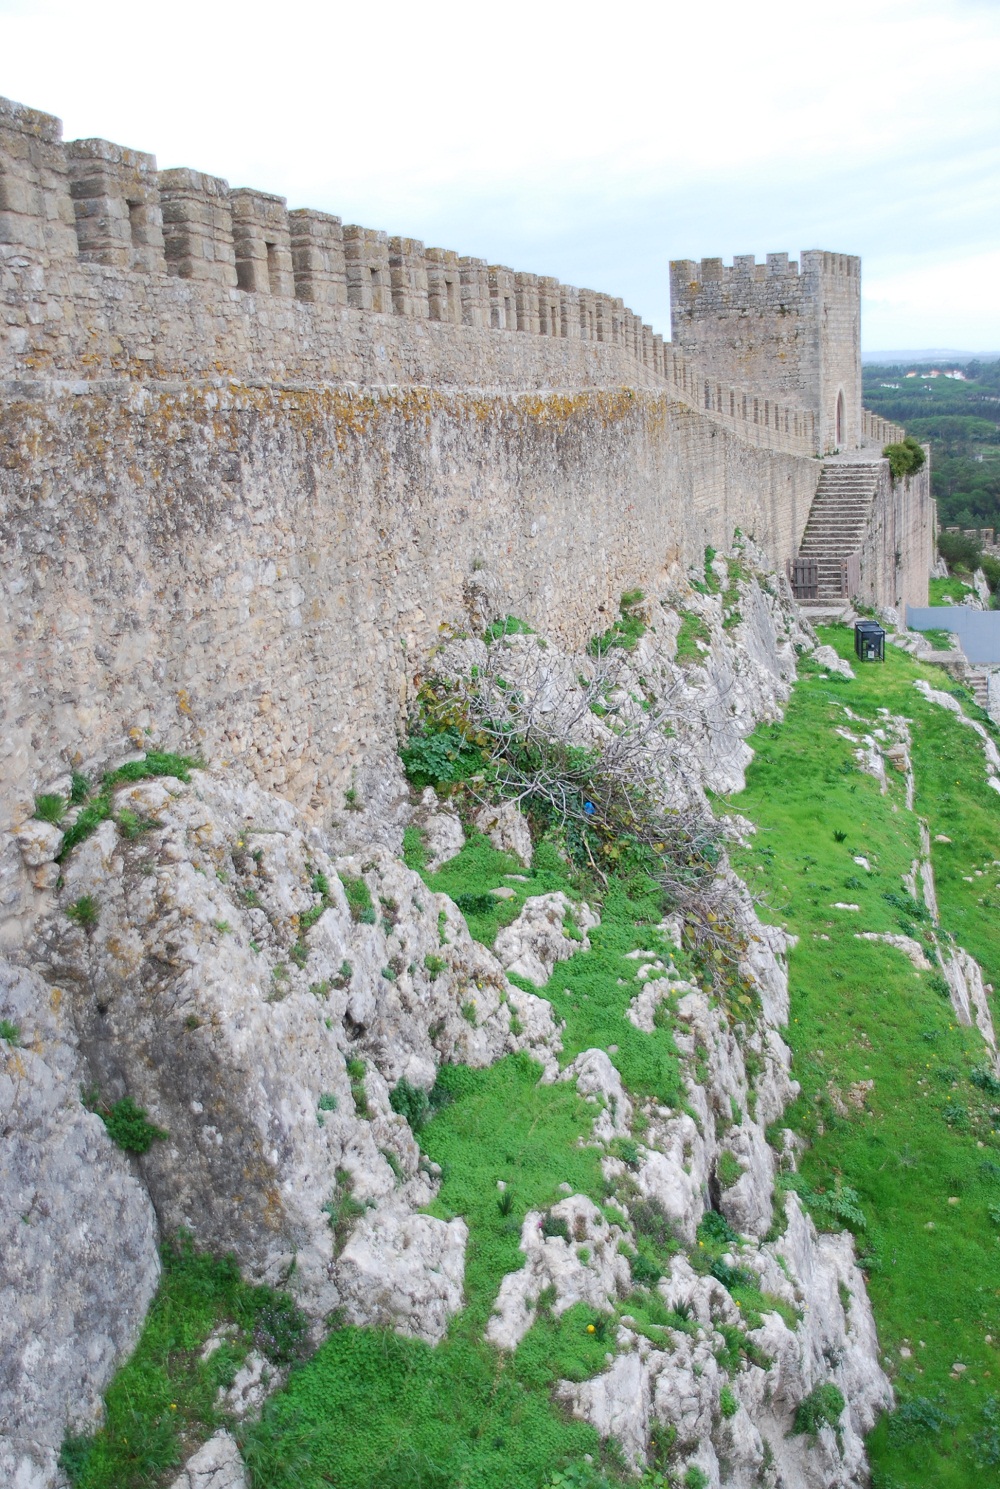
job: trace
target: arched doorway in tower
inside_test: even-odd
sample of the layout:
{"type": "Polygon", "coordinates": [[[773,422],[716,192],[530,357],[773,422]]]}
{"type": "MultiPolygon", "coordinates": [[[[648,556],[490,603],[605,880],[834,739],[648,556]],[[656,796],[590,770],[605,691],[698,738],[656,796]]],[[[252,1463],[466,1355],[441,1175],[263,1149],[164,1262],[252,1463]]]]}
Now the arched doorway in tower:
{"type": "Polygon", "coordinates": [[[839,449],[843,442],[844,418],[845,405],[843,393],[841,390],[838,394],[836,408],[836,444],[839,449]]]}

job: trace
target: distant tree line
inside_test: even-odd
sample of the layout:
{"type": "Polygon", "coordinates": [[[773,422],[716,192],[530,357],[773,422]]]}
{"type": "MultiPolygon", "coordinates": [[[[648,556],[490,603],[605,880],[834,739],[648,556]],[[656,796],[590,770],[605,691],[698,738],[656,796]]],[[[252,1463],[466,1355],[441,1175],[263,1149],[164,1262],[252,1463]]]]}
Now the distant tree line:
{"type": "Polygon", "coordinates": [[[967,380],[920,377],[930,368],[905,364],[865,365],[863,376],[865,406],[888,419],[903,425],[908,435],[931,446],[932,492],[937,500],[940,526],[1000,528],[1000,361],[973,360],[963,363],[944,362],[941,367],[964,372],[967,380]],[[916,370],[919,376],[908,379],[905,373],[916,370]]]}

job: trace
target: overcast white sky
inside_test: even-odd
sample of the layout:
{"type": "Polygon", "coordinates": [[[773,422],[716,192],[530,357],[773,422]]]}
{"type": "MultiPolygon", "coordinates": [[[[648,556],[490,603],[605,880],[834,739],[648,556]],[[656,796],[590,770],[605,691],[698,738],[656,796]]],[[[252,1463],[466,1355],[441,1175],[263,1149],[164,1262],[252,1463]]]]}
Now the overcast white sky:
{"type": "Polygon", "coordinates": [[[639,0],[616,6],[583,0],[512,0],[507,6],[255,0],[173,0],[153,6],[120,0],[0,0],[0,93],[62,117],[67,138],[98,136],[155,153],[161,166],[189,165],[362,223],[615,294],[668,335],[670,259],[820,247],[863,255],[865,349],[944,347],[1000,351],[1000,0],[844,0],[768,5],[737,0],[639,0]]]}

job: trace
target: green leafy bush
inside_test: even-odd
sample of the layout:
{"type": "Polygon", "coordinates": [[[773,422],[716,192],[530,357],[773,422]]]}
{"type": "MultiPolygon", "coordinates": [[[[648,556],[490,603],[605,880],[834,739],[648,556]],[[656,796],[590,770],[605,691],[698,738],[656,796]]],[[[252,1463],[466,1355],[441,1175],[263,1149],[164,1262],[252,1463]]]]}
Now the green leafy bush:
{"type": "Polygon", "coordinates": [[[740,1244],[740,1237],[721,1213],[715,1210],[708,1210],[704,1214],[698,1228],[698,1238],[708,1246],[717,1246],[730,1247],[740,1244]]]}
{"type": "Polygon", "coordinates": [[[411,735],[405,747],[400,750],[400,757],[408,780],[417,790],[464,780],[482,770],[485,761],[480,750],[469,744],[455,728],[446,728],[436,733],[411,735]]]}
{"type": "Polygon", "coordinates": [[[814,1438],[823,1426],[829,1426],[838,1431],[840,1418],[846,1406],[845,1398],[837,1386],[830,1381],[816,1387],[797,1404],[791,1435],[808,1434],[814,1438]]]}
{"type": "Polygon", "coordinates": [[[973,1436],[971,1444],[972,1456],[977,1465],[983,1467],[1000,1465],[1000,1400],[994,1395],[990,1395],[982,1406],[982,1414],[987,1425],[973,1436]]]}
{"type": "Polygon", "coordinates": [[[402,1077],[390,1093],[390,1105],[393,1111],[405,1117],[414,1133],[418,1133],[427,1121],[431,1111],[430,1097],[427,1091],[410,1083],[406,1078],[402,1077]]]}
{"type": "Polygon", "coordinates": [[[925,1397],[915,1397],[900,1403],[888,1419],[888,1434],[890,1442],[897,1446],[914,1442],[925,1436],[939,1434],[943,1429],[957,1426],[956,1419],[945,1411],[944,1395],[940,1393],[935,1400],[925,1397]]]}
{"type": "Polygon", "coordinates": [[[489,893],[467,893],[458,893],[453,900],[456,906],[465,915],[487,915],[496,909],[497,903],[496,897],[489,893]]]}
{"type": "Polygon", "coordinates": [[[893,477],[897,479],[915,474],[923,467],[926,458],[925,453],[918,441],[911,436],[905,436],[903,442],[886,445],[882,453],[884,458],[888,459],[893,477]]]}
{"type": "Polygon", "coordinates": [[[662,1269],[645,1251],[638,1251],[630,1260],[630,1268],[633,1282],[640,1287],[655,1287],[664,1274],[662,1269]]]}
{"type": "Polygon", "coordinates": [[[20,1027],[15,1023],[5,1018],[0,1019],[0,1039],[17,1046],[20,1042],[20,1027]]]}
{"type": "Polygon", "coordinates": [[[542,1219],[541,1232],[544,1237],[559,1237],[568,1242],[571,1240],[567,1220],[563,1217],[557,1217],[547,1212],[542,1219]]]}
{"type": "Polygon", "coordinates": [[[112,1140],[123,1150],[140,1154],[146,1153],[155,1141],[165,1140],[169,1133],[149,1122],[145,1109],[137,1105],[131,1097],[125,1096],[110,1106],[99,1102],[93,1108],[102,1119],[112,1140]]]}
{"type": "Polygon", "coordinates": [[[983,563],[983,551],[979,537],[960,532],[951,533],[941,530],[937,537],[938,552],[951,569],[960,568],[972,573],[983,563]]]}

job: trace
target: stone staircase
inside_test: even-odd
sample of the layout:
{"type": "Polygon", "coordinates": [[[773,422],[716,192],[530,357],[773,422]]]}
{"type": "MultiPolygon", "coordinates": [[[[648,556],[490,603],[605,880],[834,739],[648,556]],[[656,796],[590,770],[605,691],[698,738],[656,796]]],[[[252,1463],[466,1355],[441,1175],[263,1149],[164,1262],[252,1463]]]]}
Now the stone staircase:
{"type": "Polygon", "coordinates": [[[824,463],[820,481],[810,511],[796,563],[800,573],[804,565],[815,563],[817,586],[814,598],[820,602],[833,602],[851,594],[850,577],[845,589],[844,564],[858,554],[869,520],[877,486],[877,467],[873,462],[836,460],[824,463]]]}
{"type": "Polygon", "coordinates": [[[986,673],[982,671],[970,670],[966,673],[964,681],[972,690],[979,706],[988,712],[988,678],[986,673]]]}

